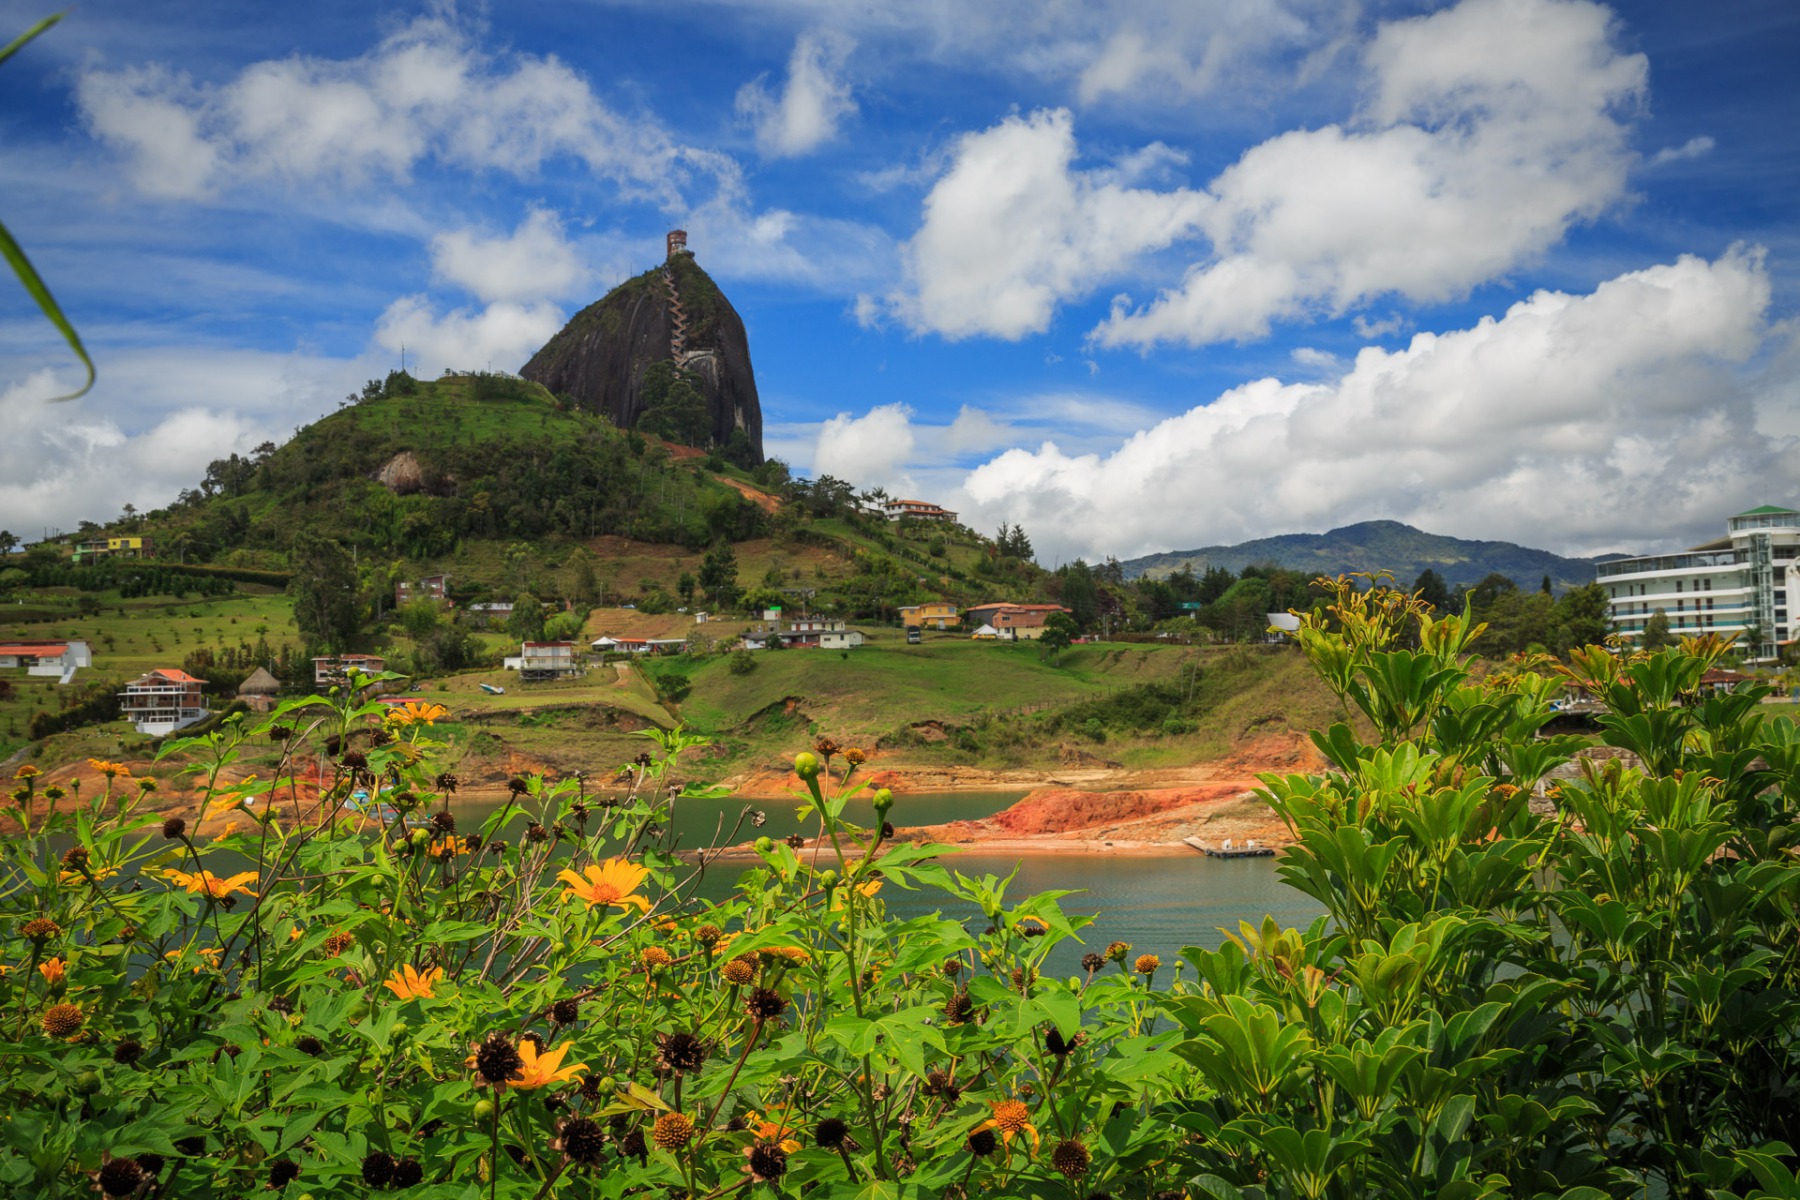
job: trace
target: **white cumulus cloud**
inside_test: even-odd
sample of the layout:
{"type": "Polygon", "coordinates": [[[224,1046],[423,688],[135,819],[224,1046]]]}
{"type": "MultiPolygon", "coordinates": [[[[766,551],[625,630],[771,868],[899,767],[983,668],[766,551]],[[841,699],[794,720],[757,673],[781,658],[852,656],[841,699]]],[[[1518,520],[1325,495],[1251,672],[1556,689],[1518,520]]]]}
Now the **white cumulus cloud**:
{"type": "MultiPolygon", "coordinates": [[[[1550,249],[1574,223],[1596,217],[1622,198],[1633,159],[1628,118],[1646,94],[1647,60],[1616,49],[1611,11],[1588,0],[1464,0],[1432,15],[1383,23],[1363,49],[1364,87],[1357,111],[1341,124],[1292,130],[1251,147],[1203,189],[1142,187],[1128,170],[1081,167],[1071,114],[1060,110],[1013,118],[960,139],[949,167],[926,198],[919,230],[907,247],[907,287],[890,302],[912,327],[957,339],[979,333],[1013,339],[1047,328],[1058,306],[1141,269],[1146,255],[1186,240],[1207,246],[1178,283],[1142,304],[1121,296],[1092,336],[1107,347],[1195,346],[1265,336],[1275,322],[1344,314],[1388,295],[1423,303],[1453,299],[1550,249]]],[[[1126,30],[1114,51],[1139,66],[1164,52],[1126,30]]],[[[1174,160],[1151,154],[1146,159],[1165,175],[1174,160]]]]}
{"type": "Polygon", "coordinates": [[[427,296],[413,295],[394,300],[378,320],[374,341],[393,353],[405,352],[409,371],[418,377],[431,378],[445,370],[515,372],[564,325],[564,315],[560,307],[547,301],[523,302],[511,300],[496,301],[478,309],[462,307],[440,312],[427,296]]]}
{"type": "Polygon", "coordinates": [[[372,180],[404,180],[422,160],[528,176],[552,157],[571,156],[597,175],[665,196],[688,165],[706,159],[681,150],[652,119],[621,114],[603,104],[583,77],[554,56],[486,54],[454,18],[429,16],[417,18],[362,56],[336,60],[300,55],[255,62],[222,84],[201,82],[159,63],[112,69],[95,65],[79,73],[76,102],[91,132],[130,157],[132,180],[144,193],[169,198],[202,198],[242,183],[355,185],[372,180]]]}
{"type": "Polygon", "coordinates": [[[1614,49],[1611,12],[1584,0],[1466,0],[1452,9],[1382,26],[1367,53],[1371,89],[1355,122],[1290,132],[1250,149],[1208,188],[1218,202],[1204,217],[1215,255],[1193,264],[1183,282],[1140,309],[1121,302],[1095,333],[1102,345],[1203,344],[1265,335],[1271,323],[1318,310],[1334,314],[1390,292],[1421,302],[1452,298],[1553,246],[1574,221],[1594,217],[1622,197],[1632,157],[1622,113],[1643,97],[1647,60],[1614,49]]]}
{"type": "Polygon", "coordinates": [[[1211,202],[1205,195],[1183,189],[1161,192],[1129,186],[1142,159],[1126,170],[1075,170],[1077,151],[1071,112],[1061,109],[1011,117],[990,129],[961,138],[951,166],[926,197],[922,227],[904,250],[910,289],[892,298],[896,310],[913,328],[933,330],[954,339],[982,333],[1012,339],[1047,329],[1058,302],[1087,291],[1139,255],[1166,246],[1194,229],[1211,202]]]}
{"type": "MultiPolygon", "coordinates": [[[[1048,557],[1132,555],[1387,517],[1458,535],[1508,539],[1570,552],[1641,548],[1712,535],[1724,514],[1762,502],[1788,503],[1800,468],[1800,417],[1793,377],[1800,364],[1792,329],[1767,324],[1771,287],[1760,250],[1737,248],[1712,262],[1691,256],[1613,278],[1586,295],[1542,290],[1468,329],[1418,334],[1402,349],[1365,348],[1328,383],[1258,379],[1140,430],[1105,451],[1081,452],[1055,440],[998,454],[934,497],[963,511],[977,527],[1021,521],[1048,557]]],[[[836,472],[862,483],[852,467],[878,468],[884,479],[915,477],[927,464],[909,460],[910,447],[937,445],[941,431],[913,424],[905,411],[879,411],[865,418],[839,417],[834,431],[867,447],[862,458],[843,457],[836,472]]]]}
{"type": "Polygon", "coordinates": [[[430,247],[435,277],[460,286],[483,301],[526,301],[567,295],[580,290],[592,276],[577,248],[565,238],[561,220],[549,210],[533,210],[513,233],[492,238],[472,229],[455,230],[435,236],[430,247]]]}
{"type": "Polygon", "coordinates": [[[841,122],[858,110],[843,68],[854,44],[850,38],[831,30],[812,30],[800,35],[790,56],[787,81],[778,96],[771,93],[762,78],[743,85],[736,98],[737,111],[754,124],[758,147],[765,157],[795,157],[809,153],[837,136],[841,122]]]}

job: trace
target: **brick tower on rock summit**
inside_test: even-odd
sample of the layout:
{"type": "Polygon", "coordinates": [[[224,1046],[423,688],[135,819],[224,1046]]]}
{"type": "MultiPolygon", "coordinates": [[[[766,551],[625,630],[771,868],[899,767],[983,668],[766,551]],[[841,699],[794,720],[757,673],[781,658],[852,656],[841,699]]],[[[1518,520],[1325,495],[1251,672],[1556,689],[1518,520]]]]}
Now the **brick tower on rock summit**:
{"type": "Polygon", "coordinates": [[[667,246],[666,259],[672,260],[679,254],[691,253],[687,247],[687,234],[685,230],[677,229],[668,232],[666,239],[667,246]]]}

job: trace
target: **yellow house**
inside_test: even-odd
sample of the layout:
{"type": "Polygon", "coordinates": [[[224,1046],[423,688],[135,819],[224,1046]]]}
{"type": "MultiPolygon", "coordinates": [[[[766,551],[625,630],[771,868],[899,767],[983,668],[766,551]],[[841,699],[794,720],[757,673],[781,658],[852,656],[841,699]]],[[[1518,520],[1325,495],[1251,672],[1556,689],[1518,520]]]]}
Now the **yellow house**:
{"type": "Polygon", "coordinates": [[[931,602],[925,604],[903,607],[899,609],[902,626],[923,628],[931,624],[941,632],[960,623],[960,612],[957,607],[946,602],[931,602]]]}
{"type": "Polygon", "coordinates": [[[110,536],[105,538],[77,543],[74,552],[74,559],[110,557],[147,558],[152,556],[153,540],[147,536],[110,536]]]}

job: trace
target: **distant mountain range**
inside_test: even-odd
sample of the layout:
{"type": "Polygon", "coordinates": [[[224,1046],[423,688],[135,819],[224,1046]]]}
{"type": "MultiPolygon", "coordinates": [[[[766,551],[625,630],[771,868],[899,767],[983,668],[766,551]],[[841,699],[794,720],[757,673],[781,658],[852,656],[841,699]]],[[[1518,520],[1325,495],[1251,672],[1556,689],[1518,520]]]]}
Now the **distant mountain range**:
{"type": "Polygon", "coordinates": [[[1149,555],[1123,562],[1126,578],[1167,576],[1185,566],[1198,575],[1215,566],[1238,573],[1247,565],[1270,562],[1312,574],[1334,575],[1346,572],[1388,570],[1399,584],[1409,585],[1427,568],[1435,569],[1450,587],[1473,584],[1492,572],[1506,575],[1522,588],[1536,588],[1547,574],[1556,592],[1594,582],[1596,563],[1618,555],[1596,559],[1567,557],[1507,542],[1470,540],[1428,533],[1398,521],[1378,520],[1352,524],[1321,534],[1289,534],[1253,540],[1232,546],[1214,546],[1149,555]]]}

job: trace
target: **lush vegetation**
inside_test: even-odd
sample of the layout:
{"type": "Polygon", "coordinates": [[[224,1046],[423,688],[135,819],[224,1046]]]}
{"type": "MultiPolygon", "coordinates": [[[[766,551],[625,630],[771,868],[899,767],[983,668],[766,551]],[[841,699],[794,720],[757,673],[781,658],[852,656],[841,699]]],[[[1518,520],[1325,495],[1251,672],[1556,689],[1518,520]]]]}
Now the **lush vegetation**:
{"type": "MultiPolygon", "coordinates": [[[[1762,691],[1706,695],[1698,678],[1724,647],[1708,640],[1626,660],[1589,648],[1564,668],[1471,676],[1472,618],[1433,616],[1413,595],[1343,584],[1299,633],[1304,651],[1366,736],[1343,721],[1315,735],[1331,773],[1266,779],[1266,796],[1296,836],[1279,870],[1329,912],[1306,932],[1250,922],[1221,949],[1186,951],[1191,977],[1122,945],[1092,949],[1072,979],[1041,973],[1049,948],[1081,933],[1051,895],[1009,896],[1005,880],[959,876],[944,847],[899,845],[842,817],[863,755],[825,742],[795,758],[817,834],[799,846],[760,841],[732,899],[695,901],[696,866],[665,851],[666,781],[693,739],[659,732],[624,798],[599,801],[574,782],[517,779],[513,803],[472,830],[457,827],[454,779],[436,770],[431,707],[389,712],[345,694],[288,703],[267,722],[167,746],[211,784],[211,804],[250,807],[250,828],[202,845],[117,766],[100,794],[60,794],[23,771],[11,799],[25,832],[3,843],[0,1185],[20,1195],[167,1194],[657,1195],[1403,1197],[1792,1196],[1796,1020],[1800,729],[1761,708],[1762,691]],[[1577,742],[1536,736],[1567,677],[1607,700],[1601,741],[1625,753],[1568,770],[1577,742]],[[351,791],[376,787],[417,824],[357,825],[332,814],[351,791]],[[221,786],[222,771],[257,744],[280,746],[285,764],[268,779],[221,786]],[[951,915],[891,920],[884,891],[936,890],[951,915]],[[315,791],[286,768],[322,753],[333,767],[315,791]]],[[[876,793],[877,820],[902,814],[876,793]]]]}

